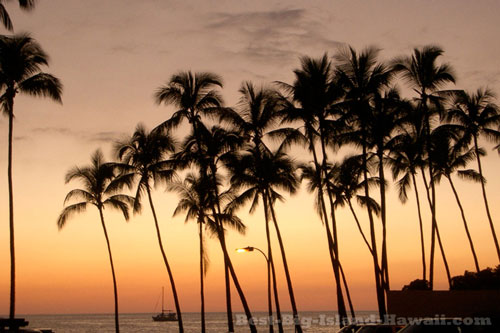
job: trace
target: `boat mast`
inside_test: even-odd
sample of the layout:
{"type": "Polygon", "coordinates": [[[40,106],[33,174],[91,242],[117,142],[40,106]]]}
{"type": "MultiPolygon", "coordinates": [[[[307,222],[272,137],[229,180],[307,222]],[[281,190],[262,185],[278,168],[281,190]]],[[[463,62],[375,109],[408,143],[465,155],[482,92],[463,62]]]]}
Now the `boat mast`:
{"type": "Polygon", "coordinates": [[[162,285],[162,313],[163,313],[165,312],[164,307],[164,288],[162,285]]]}

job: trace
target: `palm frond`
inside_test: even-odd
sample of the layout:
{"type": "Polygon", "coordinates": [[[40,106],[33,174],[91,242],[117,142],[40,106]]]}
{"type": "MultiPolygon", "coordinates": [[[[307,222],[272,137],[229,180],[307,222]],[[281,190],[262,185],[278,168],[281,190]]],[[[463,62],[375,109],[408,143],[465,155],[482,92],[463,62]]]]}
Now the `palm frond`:
{"type": "Polygon", "coordinates": [[[74,215],[80,213],[85,212],[86,208],[87,208],[88,202],[81,202],[65,207],[59,216],[57,220],[57,225],[59,230],[63,228],[68,220],[69,219],[74,215]]]}

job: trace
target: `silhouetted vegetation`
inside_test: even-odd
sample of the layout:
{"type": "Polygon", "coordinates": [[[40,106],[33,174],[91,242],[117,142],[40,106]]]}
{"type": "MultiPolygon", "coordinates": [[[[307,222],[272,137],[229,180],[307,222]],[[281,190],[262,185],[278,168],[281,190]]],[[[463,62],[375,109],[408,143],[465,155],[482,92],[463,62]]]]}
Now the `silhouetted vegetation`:
{"type": "Polygon", "coordinates": [[[500,290],[500,265],[495,268],[487,268],[478,272],[470,272],[466,271],[463,275],[452,277],[452,284],[450,290],[500,290]]]}
{"type": "Polygon", "coordinates": [[[403,287],[402,289],[403,291],[410,290],[431,290],[429,282],[427,280],[417,279],[416,279],[403,287]]]}

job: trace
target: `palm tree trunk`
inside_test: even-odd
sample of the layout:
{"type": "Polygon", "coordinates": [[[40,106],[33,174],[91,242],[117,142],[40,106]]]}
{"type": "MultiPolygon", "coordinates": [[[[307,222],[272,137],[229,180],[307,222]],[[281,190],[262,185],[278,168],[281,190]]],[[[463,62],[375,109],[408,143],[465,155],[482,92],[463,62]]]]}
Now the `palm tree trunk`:
{"type": "Polygon", "coordinates": [[[352,300],[350,294],[349,288],[348,286],[346,277],[342,266],[339,261],[339,265],[340,271],[344,285],[346,291],[346,295],[348,302],[351,314],[352,320],[352,322],[355,322],[356,318],[352,300]]]}
{"type": "Polygon", "coordinates": [[[498,257],[498,258],[500,262],[500,248],[496,233],[490,212],[484,183],[483,178],[482,168],[480,159],[479,150],[477,139],[477,136],[474,136],[474,143],[475,153],[477,158],[478,168],[479,173],[481,177],[481,185],[483,198],[490,227],[498,257]]]}
{"type": "MultiPolygon", "coordinates": [[[[312,135],[313,129],[308,130],[309,135],[310,149],[313,155],[313,159],[315,166],[316,177],[317,177],[319,184],[318,194],[321,207],[321,217],[324,221],[330,257],[336,285],[337,303],[337,307],[341,323],[339,324],[343,327],[343,323],[347,318],[347,313],[343,296],[339,271],[338,250],[336,251],[333,237],[330,229],[328,216],[323,191],[322,171],[318,159],[314,145],[314,141],[312,135]]],[[[326,149],[323,138],[321,135],[321,139],[323,158],[323,163],[326,163],[327,156],[326,153],[326,149]]],[[[333,220],[334,209],[331,198],[331,189],[329,189],[327,182],[327,190],[330,197],[330,200],[332,215],[333,220]]],[[[332,228],[336,223],[332,220],[332,228]]]]}
{"type": "MultiPolygon", "coordinates": [[[[377,299],[380,319],[383,320],[386,314],[386,308],[384,291],[383,286],[383,276],[378,263],[378,255],[374,221],[372,211],[370,205],[367,205],[367,208],[370,226],[370,233],[372,252],[372,257],[374,266],[374,270],[376,290],[377,299]]],[[[369,198],[368,177],[367,162],[367,158],[366,145],[364,144],[365,140],[363,138],[362,152],[364,184],[365,196],[367,200],[369,198]]]]}
{"type": "Polygon", "coordinates": [[[363,230],[361,226],[358,218],[356,213],[355,212],[350,199],[348,199],[348,205],[352,214],[354,218],[359,231],[362,236],[363,239],[369,250],[371,255],[373,255],[373,251],[371,246],[368,241],[363,230]]]}
{"type": "Polygon", "coordinates": [[[205,333],[206,331],[205,314],[205,307],[204,284],[204,277],[205,273],[204,264],[204,256],[203,233],[203,222],[200,218],[198,222],[199,226],[199,230],[200,252],[200,287],[201,309],[201,333],[205,333]]]}
{"type": "Polygon", "coordinates": [[[385,178],[383,160],[383,153],[382,148],[379,148],[377,153],[379,161],[379,169],[380,187],[381,209],[382,235],[382,257],[381,268],[383,279],[383,284],[386,291],[390,290],[389,275],[388,268],[387,245],[387,234],[386,207],[385,178]]]}
{"type": "Polygon", "coordinates": [[[436,197],[435,190],[434,181],[430,181],[429,186],[427,183],[424,171],[422,168],[422,174],[424,183],[426,190],[428,202],[431,210],[432,222],[432,229],[431,248],[429,270],[429,285],[432,291],[433,288],[434,270],[434,260],[435,242],[436,238],[437,238],[446,272],[449,286],[451,286],[451,276],[449,266],[446,257],[444,249],[439,232],[437,221],[436,212],[436,197]]]}
{"type": "Polygon", "coordinates": [[[419,220],[420,236],[421,245],[422,259],[423,272],[422,273],[422,280],[426,280],[426,267],[425,246],[424,237],[423,222],[421,212],[420,202],[419,195],[417,187],[417,185],[414,173],[411,173],[413,184],[414,186],[416,199],[418,216],[419,220]]]}
{"type": "Polygon", "coordinates": [[[9,317],[12,321],[15,317],[15,279],[16,275],[15,264],[15,248],[14,225],[13,189],[12,168],[13,138],[13,98],[9,98],[8,101],[9,133],[8,134],[8,176],[9,198],[9,226],[10,248],[10,300],[9,317]]]}
{"type": "Polygon", "coordinates": [[[175,285],[174,278],[163,247],[159,226],[157,218],[152,199],[151,192],[149,186],[146,186],[149,201],[152,212],[154,219],[158,242],[163,259],[165,265],[167,270],[171,286],[178,319],[179,333],[183,333],[184,331],[181,311],[177,293],[175,285]]]}
{"type": "Polygon", "coordinates": [[[228,260],[226,256],[224,256],[224,269],[225,283],[226,289],[225,287],[226,297],[226,311],[228,327],[228,331],[229,333],[233,333],[234,331],[233,314],[232,308],[231,293],[231,285],[229,267],[228,260]]]}
{"type": "MultiPolygon", "coordinates": [[[[257,329],[253,318],[247,302],[244,294],[235,272],[226,247],[224,233],[221,229],[218,234],[219,236],[219,240],[227,266],[232,279],[241,301],[246,316],[248,321],[251,333],[257,333],[257,329]]],[[[215,212],[215,209],[212,210],[215,212]]]]}
{"type": "Polygon", "coordinates": [[[447,178],[450,184],[460,210],[466,233],[471,249],[475,265],[476,270],[479,274],[480,270],[477,255],[474,246],[469,230],[465,215],[464,210],[462,206],[457,192],[450,176],[451,175],[446,175],[447,178]]]}
{"type": "Polygon", "coordinates": [[[118,299],[117,286],[115,273],[113,261],[109,239],[104,220],[103,212],[102,211],[102,207],[98,207],[99,212],[104,233],[107,245],[110,262],[112,273],[113,282],[114,294],[114,299],[115,321],[115,333],[119,333],[119,324],[118,299]]]}
{"type": "MultiPolygon", "coordinates": [[[[271,263],[273,263],[272,249],[271,244],[269,225],[268,210],[268,203],[264,192],[262,195],[264,210],[265,222],[266,238],[268,246],[267,262],[268,268],[268,281],[270,281],[271,263]]],[[[272,317],[273,315],[272,308],[270,284],[268,285],[269,291],[268,289],[268,294],[269,300],[268,298],[269,316],[269,332],[273,332],[273,322],[272,317]]]]}
{"type": "Polygon", "coordinates": [[[294,320],[295,329],[297,333],[303,333],[302,328],[300,323],[300,319],[298,313],[295,299],[293,287],[291,279],[287,262],[285,250],[283,242],[276,218],[273,205],[269,193],[266,192],[267,199],[269,200],[269,206],[273,223],[274,224],[282,257],[287,284],[289,292],[292,309],[294,320]]]}
{"type": "Polygon", "coordinates": [[[284,333],[282,318],[278,293],[277,285],[277,281],[274,263],[272,261],[271,264],[271,269],[273,285],[273,291],[276,309],[277,317],[278,329],[279,333],[284,333]]]}

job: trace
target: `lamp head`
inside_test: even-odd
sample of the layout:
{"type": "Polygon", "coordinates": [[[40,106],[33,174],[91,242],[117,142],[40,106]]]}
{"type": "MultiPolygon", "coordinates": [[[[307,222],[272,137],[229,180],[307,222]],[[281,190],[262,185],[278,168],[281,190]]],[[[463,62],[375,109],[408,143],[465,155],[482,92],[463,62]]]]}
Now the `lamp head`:
{"type": "Polygon", "coordinates": [[[248,246],[244,248],[240,248],[236,249],[236,252],[242,253],[243,252],[250,252],[254,251],[254,247],[252,247],[248,246]]]}

